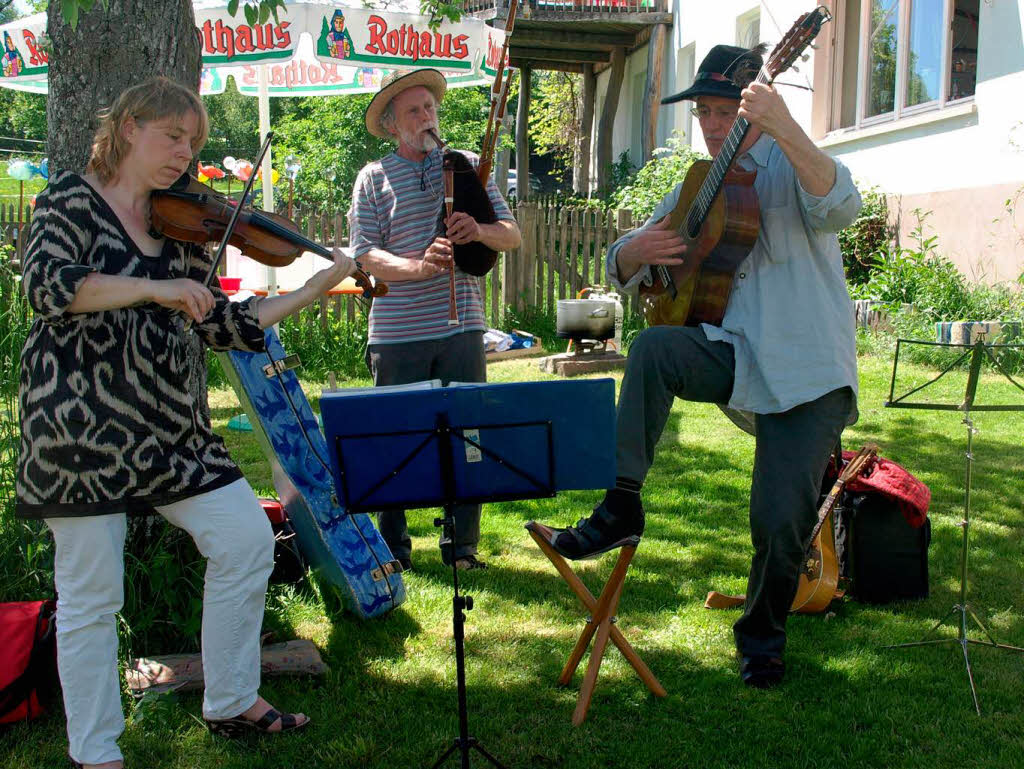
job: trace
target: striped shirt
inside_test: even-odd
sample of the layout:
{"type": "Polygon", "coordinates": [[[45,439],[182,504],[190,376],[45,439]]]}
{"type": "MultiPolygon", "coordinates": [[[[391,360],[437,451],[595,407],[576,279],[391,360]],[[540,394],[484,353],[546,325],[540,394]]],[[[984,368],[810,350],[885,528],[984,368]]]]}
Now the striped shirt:
{"type": "MultiPolygon", "coordinates": [[[[420,164],[393,153],[364,167],[358,175],[349,212],[350,242],[357,259],[375,247],[395,255],[420,260],[426,248],[439,236],[438,217],[443,201],[443,188],[441,154],[436,148],[420,164]]],[[[389,282],[389,294],[373,300],[369,323],[369,344],[398,343],[448,337],[462,332],[486,330],[483,302],[478,279],[456,269],[456,291],[459,326],[449,326],[449,276],[446,272],[425,280],[389,282]]],[[[499,220],[515,220],[491,178],[487,184],[488,194],[499,220]]],[[[478,156],[464,152],[475,166],[478,162],[478,156]]]]}

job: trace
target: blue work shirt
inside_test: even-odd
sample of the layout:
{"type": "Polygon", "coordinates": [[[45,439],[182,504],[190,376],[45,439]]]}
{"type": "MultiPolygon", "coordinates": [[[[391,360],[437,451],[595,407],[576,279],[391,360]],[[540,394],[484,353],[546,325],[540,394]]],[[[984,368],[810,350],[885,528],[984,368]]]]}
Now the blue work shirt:
{"type": "MultiPolygon", "coordinates": [[[[748,257],[737,267],[722,327],[701,324],[708,339],[733,344],[735,357],[735,378],[728,409],[762,414],[781,413],[847,385],[855,393],[848,424],[857,421],[857,375],[854,308],[847,290],[837,232],[855,221],[862,200],[847,168],[836,160],[836,179],[831,190],[822,198],[804,191],[789,160],[771,137],[764,133],[738,161],[740,167],[757,172],[755,187],[760,203],[761,231],[748,257]]],[[[651,267],[645,264],[625,285],[619,280],[616,255],[621,245],[674,209],[681,191],[681,184],[659,204],[643,227],[626,234],[610,247],[606,258],[608,278],[620,289],[634,294],[641,282],[651,285],[651,267]]]]}

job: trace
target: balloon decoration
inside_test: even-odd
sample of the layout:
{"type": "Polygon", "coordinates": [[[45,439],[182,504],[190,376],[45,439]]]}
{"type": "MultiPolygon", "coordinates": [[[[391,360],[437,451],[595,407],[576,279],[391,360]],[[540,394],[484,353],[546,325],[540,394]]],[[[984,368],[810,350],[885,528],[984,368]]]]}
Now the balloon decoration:
{"type": "Polygon", "coordinates": [[[208,165],[204,165],[201,162],[197,164],[198,177],[199,181],[204,183],[211,180],[215,180],[224,178],[225,174],[223,170],[212,164],[208,165]]]}
{"type": "Polygon", "coordinates": [[[301,163],[295,155],[290,155],[285,158],[285,169],[289,182],[289,190],[287,211],[286,216],[291,220],[292,212],[294,181],[297,177],[301,169],[301,163]]]}
{"type": "Polygon", "coordinates": [[[43,158],[39,165],[40,174],[44,179],[48,180],[49,176],[48,165],[48,158],[43,158]]]}
{"type": "MultiPolygon", "coordinates": [[[[272,169],[271,178],[272,185],[276,185],[280,177],[280,174],[277,169],[272,169]]],[[[261,167],[257,173],[257,178],[261,181],[263,178],[262,168],[261,167]]]]}
{"type": "Polygon", "coordinates": [[[19,159],[13,159],[8,163],[7,172],[8,176],[21,182],[28,181],[38,173],[38,168],[28,161],[19,159]]]}
{"type": "Polygon", "coordinates": [[[37,175],[41,175],[41,169],[37,166],[29,161],[21,159],[11,159],[8,164],[7,169],[8,176],[13,179],[19,181],[18,222],[24,221],[23,213],[24,189],[24,182],[29,180],[37,175]]]}
{"type": "Polygon", "coordinates": [[[238,160],[234,165],[232,172],[234,176],[244,183],[248,181],[251,176],[253,171],[253,167],[251,162],[246,160],[238,160]]]}

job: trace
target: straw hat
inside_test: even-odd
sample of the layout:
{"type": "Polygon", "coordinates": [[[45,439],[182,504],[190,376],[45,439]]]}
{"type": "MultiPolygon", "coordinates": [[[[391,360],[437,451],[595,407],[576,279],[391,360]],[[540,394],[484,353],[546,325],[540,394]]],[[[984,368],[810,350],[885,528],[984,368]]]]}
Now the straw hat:
{"type": "Polygon", "coordinates": [[[427,68],[405,73],[398,71],[392,72],[382,80],[381,88],[371,101],[366,110],[365,117],[366,128],[374,136],[387,139],[392,137],[381,125],[381,117],[391,100],[403,91],[416,86],[426,87],[434,96],[438,104],[443,99],[447,85],[443,74],[435,69],[427,68]]]}

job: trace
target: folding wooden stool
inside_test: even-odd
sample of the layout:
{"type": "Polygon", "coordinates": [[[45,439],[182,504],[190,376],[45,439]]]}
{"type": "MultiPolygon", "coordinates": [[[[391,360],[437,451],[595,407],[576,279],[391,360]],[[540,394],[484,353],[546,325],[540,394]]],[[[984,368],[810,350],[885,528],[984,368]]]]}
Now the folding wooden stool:
{"type": "Polygon", "coordinates": [[[626,573],[640,540],[639,536],[624,538],[615,567],[597,600],[550,543],[554,531],[549,527],[533,521],[525,525],[531,536],[591,615],[586,621],[586,625],[567,661],[559,678],[559,685],[569,684],[592,638],[596,637],[572,718],[573,725],[579,726],[586,717],[602,660],[609,638],[613,641],[652,693],[660,698],[666,696],[666,691],[615,625],[617,621],[615,614],[622,591],[626,573]]]}

